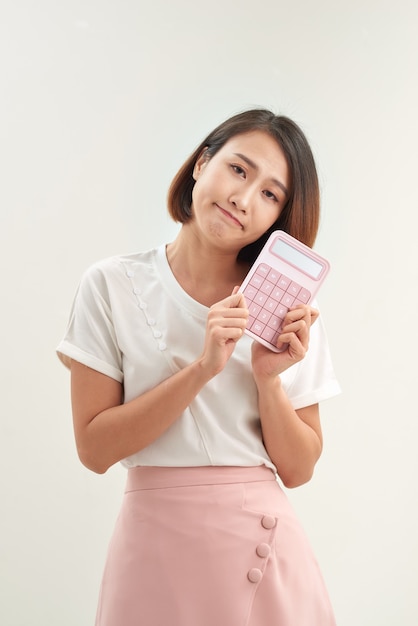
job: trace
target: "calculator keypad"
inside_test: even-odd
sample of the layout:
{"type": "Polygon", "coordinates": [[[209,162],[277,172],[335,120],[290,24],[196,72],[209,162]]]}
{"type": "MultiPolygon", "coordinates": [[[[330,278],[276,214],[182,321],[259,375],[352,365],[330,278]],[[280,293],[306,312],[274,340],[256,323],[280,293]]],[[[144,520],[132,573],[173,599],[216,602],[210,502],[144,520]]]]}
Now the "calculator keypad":
{"type": "Polygon", "coordinates": [[[260,263],[257,267],[249,282],[243,291],[249,311],[249,316],[247,327],[251,332],[268,342],[275,345],[280,334],[283,320],[290,307],[300,304],[308,304],[312,294],[305,288],[265,263],[260,263]]]}

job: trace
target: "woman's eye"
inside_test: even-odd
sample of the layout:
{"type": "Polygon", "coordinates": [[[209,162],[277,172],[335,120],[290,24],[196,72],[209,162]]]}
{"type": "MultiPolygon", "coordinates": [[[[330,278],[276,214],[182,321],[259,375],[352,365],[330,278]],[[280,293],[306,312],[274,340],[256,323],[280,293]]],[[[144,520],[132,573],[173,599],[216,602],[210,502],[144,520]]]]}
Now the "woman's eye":
{"type": "Polygon", "coordinates": [[[276,202],[278,202],[278,198],[271,192],[267,190],[265,190],[264,193],[266,196],[267,197],[271,199],[276,202]]]}
{"type": "Polygon", "coordinates": [[[231,166],[234,172],[241,176],[245,176],[245,171],[241,166],[232,164],[231,166]]]}

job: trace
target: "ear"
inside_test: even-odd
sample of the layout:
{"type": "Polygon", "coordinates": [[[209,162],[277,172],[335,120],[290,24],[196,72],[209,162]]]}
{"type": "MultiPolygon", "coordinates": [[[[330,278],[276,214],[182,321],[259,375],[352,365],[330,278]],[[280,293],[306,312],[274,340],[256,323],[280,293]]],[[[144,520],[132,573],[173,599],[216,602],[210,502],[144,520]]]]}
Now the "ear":
{"type": "Polygon", "coordinates": [[[209,157],[207,153],[208,147],[205,147],[200,154],[200,155],[196,161],[193,170],[193,178],[196,182],[197,181],[204,168],[209,161],[209,157]]]}

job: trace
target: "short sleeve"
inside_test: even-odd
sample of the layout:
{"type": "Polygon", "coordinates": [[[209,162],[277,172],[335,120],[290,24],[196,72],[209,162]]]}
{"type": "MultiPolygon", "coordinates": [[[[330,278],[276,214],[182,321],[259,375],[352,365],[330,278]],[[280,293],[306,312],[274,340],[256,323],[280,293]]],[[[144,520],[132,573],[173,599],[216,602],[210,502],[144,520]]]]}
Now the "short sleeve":
{"type": "Polygon", "coordinates": [[[74,300],[66,333],[57,347],[57,355],[67,368],[73,359],[85,365],[121,382],[123,381],[122,356],[118,343],[112,317],[112,312],[108,285],[105,273],[102,266],[98,264],[91,267],[82,277],[74,300]]]}
{"type": "Polygon", "coordinates": [[[286,388],[287,393],[293,407],[297,409],[315,404],[335,396],[342,392],[335,374],[328,343],[326,332],[321,317],[311,326],[309,348],[305,358],[296,365],[293,377],[286,388]]]}

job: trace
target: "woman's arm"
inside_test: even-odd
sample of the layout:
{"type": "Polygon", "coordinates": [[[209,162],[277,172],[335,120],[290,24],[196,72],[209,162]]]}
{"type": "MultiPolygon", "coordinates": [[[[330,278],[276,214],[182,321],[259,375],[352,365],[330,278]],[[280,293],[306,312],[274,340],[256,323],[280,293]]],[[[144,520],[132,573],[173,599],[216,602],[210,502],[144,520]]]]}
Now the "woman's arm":
{"type": "Polygon", "coordinates": [[[71,392],[74,430],[78,454],[83,464],[90,469],[98,473],[104,473],[110,466],[124,458],[141,450],[161,435],[181,414],[207,381],[207,375],[198,362],[192,364],[161,383],[156,387],[127,403],[122,405],[123,390],[121,383],[73,360],[71,366],[71,392]]]}
{"type": "Polygon", "coordinates": [[[314,404],[297,410],[293,408],[281,384],[280,374],[292,365],[303,359],[308,349],[310,326],[318,318],[318,312],[310,307],[303,306],[289,312],[280,339],[288,347],[284,352],[277,354],[254,341],[252,358],[254,375],[258,390],[260,415],[264,444],[285,486],[294,488],[310,480],[314,467],[322,452],[322,436],[318,405],[314,404]]]}
{"type": "Polygon", "coordinates": [[[279,476],[286,487],[293,488],[302,485],[311,479],[315,465],[322,452],[322,434],[321,430],[318,403],[295,411],[292,406],[281,384],[280,377],[275,379],[259,387],[259,406],[264,444],[269,455],[276,467],[279,476]]]}
{"type": "Polygon", "coordinates": [[[123,389],[121,383],[75,361],[71,362],[71,391],[74,429],[77,448],[80,459],[88,468],[98,473],[103,473],[112,465],[144,448],[156,439],[174,423],[208,381],[222,370],[232,353],[236,342],[243,334],[248,314],[242,294],[236,293],[210,308],[208,316],[205,343],[201,356],[194,362],[135,399],[123,404],[123,389]]]}

